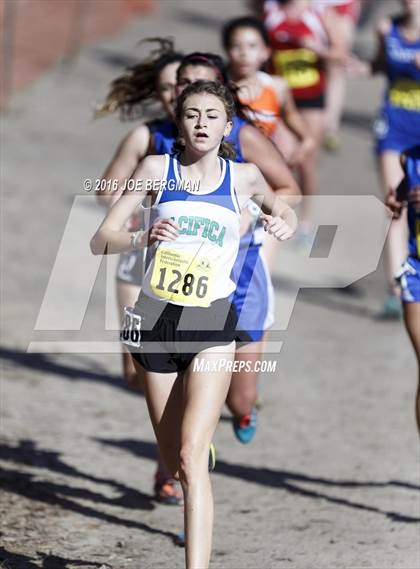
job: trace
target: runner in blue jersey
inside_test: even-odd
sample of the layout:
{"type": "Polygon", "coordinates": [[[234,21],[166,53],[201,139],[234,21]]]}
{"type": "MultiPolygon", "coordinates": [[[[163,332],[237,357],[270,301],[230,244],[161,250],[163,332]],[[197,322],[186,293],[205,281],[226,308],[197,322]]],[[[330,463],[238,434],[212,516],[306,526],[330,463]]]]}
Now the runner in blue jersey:
{"type": "MultiPolygon", "coordinates": [[[[129,179],[139,163],[146,155],[156,153],[155,144],[162,148],[162,140],[169,136],[168,130],[174,129],[173,115],[176,98],[176,72],[183,55],[174,51],[173,43],[166,39],[161,39],[159,48],[153,51],[150,56],[138,64],[129,68],[126,73],[112,82],[110,91],[104,103],[97,108],[96,115],[101,116],[118,111],[122,119],[132,119],[143,118],[149,104],[159,102],[166,117],[170,117],[171,121],[160,120],[142,123],[134,129],[122,140],[102,177],[109,182],[118,181],[118,187],[96,191],[99,202],[109,208],[120,196],[125,183],[129,179]],[[158,125],[162,125],[162,133],[154,135],[158,125]]],[[[120,313],[124,306],[133,304],[138,296],[143,273],[144,258],[140,252],[129,252],[120,256],[117,272],[117,294],[120,313]]],[[[138,379],[130,354],[123,352],[123,374],[128,383],[135,386],[138,379]]],[[[141,222],[137,214],[129,223],[128,229],[138,229],[141,222]]]]}
{"type": "MultiPolygon", "coordinates": [[[[399,158],[401,153],[419,143],[420,134],[420,12],[418,0],[401,0],[402,10],[398,16],[381,20],[378,27],[378,46],[375,60],[361,71],[367,74],[381,72],[387,77],[387,85],[381,111],[374,128],[381,184],[385,196],[391,188],[397,187],[403,176],[399,158]]],[[[391,318],[399,318],[401,314],[401,306],[398,287],[395,283],[394,276],[406,255],[406,221],[403,215],[401,218],[392,222],[385,249],[386,274],[388,283],[388,296],[384,304],[381,316],[391,318]]]]}
{"type": "MultiPolygon", "coordinates": [[[[416,354],[420,372],[420,144],[404,152],[401,156],[401,162],[405,175],[397,190],[392,190],[388,196],[387,203],[391,208],[396,218],[400,218],[403,206],[407,205],[407,213],[409,234],[408,245],[408,256],[397,275],[401,290],[401,298],[403,306],[405,324],[416,354]]],[[[420,435],[420,375],[416,398],[416,417],[418,430],[420,435]]]]}
{"type": "MultiPolygon", "coordinates": [[[[146,60],[131,68],[122,76],[113,81],[110,92],[105,101],[95,112],[99,117],[118,110],[122,118],[142,118],[148,103],[159,102],[165,115],[173,120],[166,121],[161,119],[140,124],[123,139],[102,178],[109,181],[117,180],[120,188],[129,180],[141,160],[148,154],[163,154],[169,151],[164,141],[171,139],[171,145],[176,128],[174,121],[174,106],[176,99],[176,71],[184,55],[176,52],[171,41],[162,39],[158,48],[146,60]]],[[[120,254],[116,277],[116,286],[119,309],[122,318],[124,306],[133,306],[139,296],[144,270],[144,251],[132,251],[120,254]]],[[[178,482],[174,480],[159,455],[154,481],[155,498],[160,502],[169,505],[176,505],[182,503],[182,493],[178,482]]],[[[137,373],[130,353],[123,348],[123,373],[127,383],[142,392],[142,377],[137,373]]],[[[107,207],[112,206],[122,193],[122,189],[111,191],[97,191],[98,200],[107,207]]],[[[142,221],[139,215],[135,215],[128,223],[127,230],[135,231],[141,227],[142,221]]]]}

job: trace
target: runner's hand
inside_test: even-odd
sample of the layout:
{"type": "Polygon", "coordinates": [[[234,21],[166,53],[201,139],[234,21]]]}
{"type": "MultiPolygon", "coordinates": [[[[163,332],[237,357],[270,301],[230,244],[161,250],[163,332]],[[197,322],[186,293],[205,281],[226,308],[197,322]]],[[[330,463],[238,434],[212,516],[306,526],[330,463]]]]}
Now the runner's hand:
{"type": "Polygon", "coordinates": [[[288,166],[293,167],[302,164],[309,156],[315,150],[316,144],[315,140],[309,136],[301,141],[295,151],[293,152],[288,161],[288,166]]]}
{"type": "Polygon", "coordinates": [[[368,62],[364,61],[353,54],[350,54],[345,63],[345,67],[346,75],[351,78],[364,78],[368,77],[372,75],[372,65],[368,62]]]}
{"type": "Polygon", "coordinates": [[[162,241],[167,242],[174,241],[178,238],[179,226],[171,219],[162,219],[155,222],[151,228],[149,234],[149,244],[153,244],[157,241],[162,241]]]}
{"type": "Polygon", "coordinates": [[[273,216],[265,214],[261,214],[260,218],[263,223],[264,229],[269,234],[274,236],[277,240],[283,241],[291,238],[297,229],[291,227],[285,220],[278,216],[273,216]]]}
{"type": "Polygon", "coordinates": [[[391,212],[394,219],[399,219],[399,218],[401,214],[404,203],[397,200],[396,190],[390,190],[387,195],[385,203],[391,212]]]}

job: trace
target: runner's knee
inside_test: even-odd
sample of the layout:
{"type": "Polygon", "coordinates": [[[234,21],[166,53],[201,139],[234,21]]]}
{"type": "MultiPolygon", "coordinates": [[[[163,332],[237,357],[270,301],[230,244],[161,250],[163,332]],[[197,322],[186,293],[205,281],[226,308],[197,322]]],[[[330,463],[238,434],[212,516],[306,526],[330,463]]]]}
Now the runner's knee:
{"type": "Polygon", "coordinates": [[[245,389],[237,388],[233,387],[229,392],[226,402],[231,412],[235,416],[241,416],[249,413],[254,406],[257,398],[257,391],[256,386],[250,386],[245,389]]]}
{"type": "Polygon", "coordinates": [[[208,449],[204,445],[195,443],[190,441],[184,443],[181,447],[179,458],[179,477],[182,482],[189,484],[195,479],[199,471],[203,468],[203,464],[207,465],[208,459],[208,449]]]}

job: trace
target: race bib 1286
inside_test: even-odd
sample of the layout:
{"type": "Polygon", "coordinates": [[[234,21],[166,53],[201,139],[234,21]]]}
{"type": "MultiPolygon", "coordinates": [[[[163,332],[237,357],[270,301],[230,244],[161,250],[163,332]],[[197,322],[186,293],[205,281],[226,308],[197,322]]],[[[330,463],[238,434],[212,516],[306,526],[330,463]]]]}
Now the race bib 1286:
{"type": "Polygon", "coordinates": [[[151,289],[155,295],[166,300],[199,307],[208,307],[212,301],[216,271],[216,264],[214,259],[209,258],[180,250],[166,249],[158,249],[156,252],[151,280],[151,289]]]}

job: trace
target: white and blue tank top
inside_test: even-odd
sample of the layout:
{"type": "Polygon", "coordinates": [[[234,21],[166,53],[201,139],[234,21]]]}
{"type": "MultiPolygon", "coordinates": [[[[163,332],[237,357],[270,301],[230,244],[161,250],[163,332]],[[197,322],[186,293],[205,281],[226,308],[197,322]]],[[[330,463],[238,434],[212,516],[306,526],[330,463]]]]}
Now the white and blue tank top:
{"type": "Polygon", "coordinates": [[[233,162],[219,157],[221,173],[217,185],[209,191],[201,192],[198,181],[182,179],[180,165],[176,156],[165,153],[165,170],[156,199],[152,207],[152,219],[173,219],[180,228],[177,240],[168,242],[158,242],[149,248],[146,263],[146,272],[143,283],[143,293],[156,299],[184,306],[196,306],[207,307],[215,300],[228,297],[236,289],[230,275],[238,253],[240,236],[239,231],[240,210],[234,187],[233,170],[233,162]]]}
{"type": "MultiPolygon", "coordinates": [[[[153,149],[156,154],[174,154],[173,146],[178,134],[177,128],[174,122],[168,119],[154,121],[147,124],[153,138],[153,149]]],[[[241,239],[240,248],[259,247],[262,245],[264,237],[264,230],[262,225],[258,220],[260,209],[253,202],[249,202],[248,207],[254,220],[250,229],[241,239]]],[[[230,133],[224,140],[231,144],[235,151],[235,157],[234,161],[238,163],[245,163],[246,161],[242,153],[240,141],[240,132],[242,128],[250,123],[236,115],[233,118],[233,125],[230,133]]]]}

